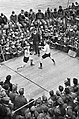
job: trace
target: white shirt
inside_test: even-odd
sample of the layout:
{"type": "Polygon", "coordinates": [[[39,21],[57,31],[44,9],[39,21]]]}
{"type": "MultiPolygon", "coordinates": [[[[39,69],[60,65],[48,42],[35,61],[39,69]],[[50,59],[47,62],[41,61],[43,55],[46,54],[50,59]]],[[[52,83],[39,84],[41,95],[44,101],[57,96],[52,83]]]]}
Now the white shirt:
{"type": "Polygon", "coordinates": [[[48,44],[47,44],[43,47],[45,48],[41,50],[43,51],[47,54],[51,53],[50,52],[50,48],[48,44]]]}
{"type": "Polygon", "coordinates": [[[30,55],[29,49],[26,49],[24,53],[25,58],[26,57],[29,57],[30,55]]]}

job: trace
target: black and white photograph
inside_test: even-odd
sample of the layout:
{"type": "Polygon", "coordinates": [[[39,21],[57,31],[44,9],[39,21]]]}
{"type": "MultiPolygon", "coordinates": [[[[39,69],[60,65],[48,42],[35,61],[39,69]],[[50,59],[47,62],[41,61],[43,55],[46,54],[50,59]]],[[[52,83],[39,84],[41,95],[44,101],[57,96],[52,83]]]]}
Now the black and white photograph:
{"type": "Polygon", "coordinates": [[[0,0],[0,119],[79,119],[79,0],[0,0]]]}

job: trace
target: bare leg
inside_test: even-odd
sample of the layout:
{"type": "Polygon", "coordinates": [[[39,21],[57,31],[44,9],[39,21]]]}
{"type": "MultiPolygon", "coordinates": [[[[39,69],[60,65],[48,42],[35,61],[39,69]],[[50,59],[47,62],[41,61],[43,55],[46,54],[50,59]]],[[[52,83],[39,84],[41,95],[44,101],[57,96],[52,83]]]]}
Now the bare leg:
{"type": "Polygon", "coordinates": [[[17,68],[17,70],[25,67],[27,65],[25,64],[17,68]]]}
{"type": "Polygon", "coordinates": [[[40,56],[40,60],[39,69],[42,69],[42,59],[43,61],[42,56],[40,56]]]}
{"type": "Polygon", "coordinates": [[[35,64],[32,57],[31,56],[29,60],[30,62],[31,67],[32,66],[35,65],[35,64]]]}
{"type": "Polygon", "coordinates": [[[53,62],[55,66],[55,61],[52,56],[51,53],[49,58],[53,61],[53,62]]]}

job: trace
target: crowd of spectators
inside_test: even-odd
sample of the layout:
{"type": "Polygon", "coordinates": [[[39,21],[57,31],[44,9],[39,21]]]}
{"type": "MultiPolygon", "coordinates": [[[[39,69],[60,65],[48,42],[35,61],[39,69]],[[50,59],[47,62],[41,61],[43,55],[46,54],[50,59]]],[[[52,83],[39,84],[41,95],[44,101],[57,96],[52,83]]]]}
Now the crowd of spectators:
{"type": "MultiPolygon", "coordinates": [[[[38,10],[38,13],[35,13],[31,8],[29,12],[27,11],[21,10],[21,13],[18,15],[16,15],[15,11],[12,11],[12,15],[11,13],[10,18],[9,20],[3,13],[1,13],[0,18],[0,56],[0,61],[3,61],[3,54],[6,61],[7,60],[16,56],[18,56],[22,55],[27,44],[29,42],[32,48],[33,43],[32,36],[32,34],[36,29],[40,36],[40,42],[44,42],[44,39],[48,39],[50,41],[50,45],[61,50],[63,49],[66,53],[70,49],[76,51],[78,54],[79,44],[79,4],[76,2],[71,4],[68,8],[64,9],[60,5],[58,10],[55,8],[53,12],[52,9],[47,8],[47,10],[43,14],[41,10],[38,10]]],[[[11,83],[11,75],[7,75],[5,80],[4,82],[0,82],[0,119],[79,119],[79,83],[77,78],[73,78],[73,85],[71,85],[71,80],[72,79],[68,78],[64,81],[64,86],[60,85],[59,85],[57,91],[56,89],[56,93],[54,90],[49,91],[49,98],[44,95],[35,100],[33,99],[28,100],[25,96],[24,93],[24,88],[17,89],[17,85],[11,83]],[[23,105],[27,105],[21,109],[17,111],[15,111],[19,108],[23,106],[23,105]]]]}
{"type": "Polygon", "coordinates": [[[11,75],[7,75],[6,78],[6,79],[4,82],[0,82],[0,119],[79,119],[79,85],[78,80],[77,78],[73,78],[72,80],[73,84],[71,86],[71,79],[69,78],[67,78],[64,82],[64,87],[63,85],[59,85],[57,90],[55,91],[53,90],[49,91],[49,97],[48,97],[45,95],[43,95],[34,100],[32,97],[29,101],[27,98],[29,97],[25,97],[24,92],[24,88],[19,88],[21,89],[17,90],[17,85],[11,83],[11,75]],[[18,109],[20,110],[17,110],[18,109]]]}
{"type": "Polygon", "coordinates": [[[4,54],[4,59],[7,60],[16,56],[18,56],[22,55],[24,51],[24,47],[26,46],[28,40],[30,43],[32,47],[33,41],[32,37],[31,37],[34,32],[35,28],[40,36],[40,42],[43,42],[45,38],[46,39],[49,39],[51,43],[50,44],[56,48],[61,49],[59,50],[63,49],[63,51],[68,52],[69,49],[76,51],[78,54],[79,44],[79,4],[76,2],[71,4],[68,8],[64,9],[60,5],[58,9],[56,8],[53,10],[49,8],[48,7],[44,14],[40,9],[39,9],[37,13],[34,12],[32,8],[28,11],[21,10],[21,12],[17,15],[15,11],[12,11],[12,15],[11,13],[9,20],[3,13],[1,13],[0,18],[0,61],[3,61],[3,56],[4,54]]]}

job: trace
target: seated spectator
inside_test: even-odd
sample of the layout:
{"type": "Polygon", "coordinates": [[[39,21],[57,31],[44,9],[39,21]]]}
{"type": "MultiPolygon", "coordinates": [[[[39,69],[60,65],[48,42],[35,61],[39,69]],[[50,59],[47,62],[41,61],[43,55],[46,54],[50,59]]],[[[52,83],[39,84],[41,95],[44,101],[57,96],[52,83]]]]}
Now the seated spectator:
{"type": "Polygon", "coordinates": [[[51,16],[51,12],[49,8],[47,8],[47,11],[45,13],[45,18],[48,18],[48,20],[51,16]]]}
{"type": "Polygon", "coordinates": [[[13,83],[12,87],[12,91],[9,92],[9,96],[12,103],[14,104],[15,100],[15,98],[18,94],[17,89],[17,85],[14,85],[13,83]]]}
{"type": "Polygon", "coordinates": [[[10,53],[12,58],[16,56],[17,56],[17,49],[14,44],[10,47],[10,53]]]}
{"type": "Polygon", "coordinates": [[[44,14],[41,12],[40,8],[36,14],[36,20],[39,19],[44,19],[44,14]]]}
{"type": "Polygon", "coordinates": [[[6,44],[5,49],[5,59],[8,60],[10,59],[10,48],[8,44],[6,44]]]}
{"type": "Polygon", "coordinates": [[[58,89],[59,89],[61,95],[63,93],[64,89],[64,87],[60,85],[59,85],[58,89]]]}
{"type": "Polygon", "coordinates": [[[9,102],[10,98],[9,97],[5,97],[1,100],[0,107],[0,119],[10,119],[11,117],[11,111],[9,106],[9,102]]]}
{"type": "Polygon", "coordinates": [[[10,82],[11,80],[11,75],[7,75],[6,78],[5,82],[4,80],[3,88],[7,83],[9,87],[9,91],[12,91],[12,83],[10,82]]]}
{"type": "Polygon", "coordinates": [[[5,25],[6,25],[8,21],[7,17],[2,13],[1,12],[2,24],[5,25]]]}
{"type": "Polygon", "coordinates": [[[27,103],[27,100],[24,95],[24,88],[20,88],[22,89],[19,89],[19,93],[15,98],[14,104],[14,108],[17,109],[21,107],[22,106],[27,103]]]}
{"type": "Polygon", "coordinates": [[[75,4],[73,2],[71,5],[72,10],[73,9],[75,9],[75,4]]]}
{"type": "Polygon", "coordinates": [[[24,13],[25,17],[29,18],[28,17],[28,11],[25,11],[24,13]]]}
{"type": "Polygon", "coordinates": [[[55,115],[56,119],[64,119],[66,112],[66,111],[63,105],[64,103],[61,97],[59,97],[57,101],[58,105],[57,107],[56,105],[55,111],[55,115]],[[60,111],[57,111],[58,110],[60,111]]]}
{"type": "Polygon", "coordinates": [[[75,9],[78,9],[79,5],[78,2],[75,2],[75,9]]]}
{"type": "Polygon", "coordinates": [[[53,18],[57,18],[58,17],[58,13],[56,8],[55,7],[53,14],[52,12],[53,18]]]}
{"type": "Polygon", "coordinates": [[[62,6],[59,6],[58,13],[59,17],[63,17],[64,13],[64,9],[63,11],[62,6]]]}
{"type": "Polygon", "coordinates": [[[26,25],[26,21],[24,13],[24,10],[21,10],[21,12],[18,16],[18,21],[24,28],[26,25]]]}
{"type": "Polygon", "coordinates": [[[52,102],[53,100],[53,106],[56,106],[57,104],[57,96],[55,95],[53,90],[52,90],[49,92],[50,98],[49,98],[52,102]]]}
{"type": "Polygon", "coordinates": [[[29,14],[29,18],[31,21],[32,22],[35,18],[35,14],[32,9],[30,9],[29,14]]]}
{"type": "Polygon", "coordinates": [[[23,54],[23,48],[22,48],[20,43],[17,47],[17,55],[20,56],[23,54]]]}
{"type": "Polygon", "coordinates": [[[78,79],[77,78],[73,78],[73,81],[74,87],[78,85],[78,79]]]}
{"type": "MultiPolygon", "coordinates": [[[[24,95],[24,88],[22,88],[19,90],[19,94],[15,96],[14,105],[14,110],[15,110],[21,107],[26,104],[27,104],[27,100],[24,95]]],[[[19,114],[23,116],[24,116],[25,112],[25,110],[28,108],[26,107],[23,108],[17,112],[14,116],[20,115],[19,114]],[[17,114],[18,115],[16,115],[16,114],[17,114]]]]}
{"type": "Polygon", "coordinates": [[[10,17],[10,21],[13,23],[17,23],[18,19],[17,16],[13,10],[12,13],[10,17]]]}
{"type": "Polygon", "coordinates": [[[64,81],[65,87],[70,87],[71,86],[70,82],[70,78],[68,78],[64,81]]]}
{"type": "Polygon", "coordinates": [[[77,92],[78,90],[79,84],[78,83],[78,79],[77,78],[73,78],[73,81],[72,92],[77,92]]]}

